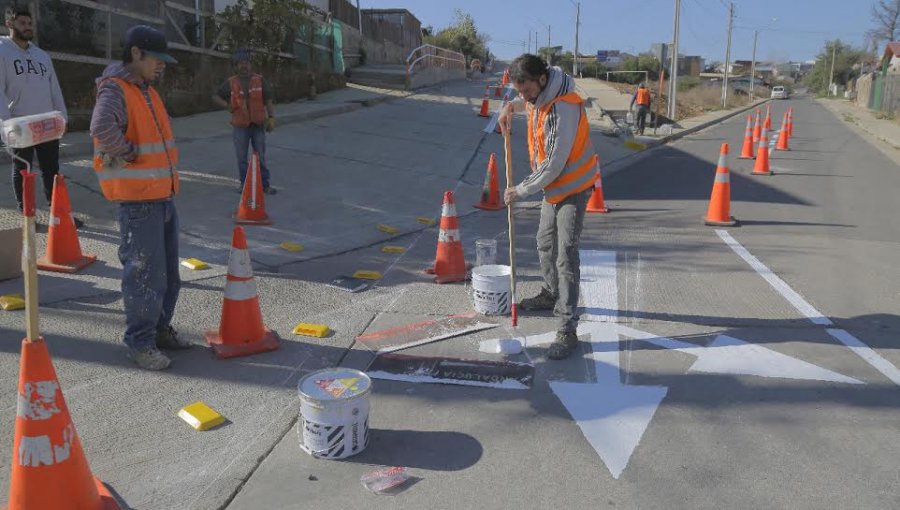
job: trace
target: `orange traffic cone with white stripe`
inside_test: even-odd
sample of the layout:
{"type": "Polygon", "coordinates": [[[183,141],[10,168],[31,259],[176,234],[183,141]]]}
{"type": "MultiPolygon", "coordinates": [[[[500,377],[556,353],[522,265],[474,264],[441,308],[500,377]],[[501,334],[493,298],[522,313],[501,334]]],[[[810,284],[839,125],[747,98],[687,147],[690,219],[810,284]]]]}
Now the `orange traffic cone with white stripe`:
{"type": "Polygon", "coordinates": [[[596,177],[594,185],[594,189],[587,205],[586,212],[591,213],[608,213],[609,209],[605,205],[604,197],[602,187],[602,179],[598,164],[596,172],[596,177]]]}
{"type": "Polygon", "coordinates": [[[52,193],[47,246],[45,255],[38,260],[37,265],[39,269],[57,272],[74,273],[96,261],[96,255],[82,253],[71,210],[70,202],[63,174],[57,174],[54,178],[54,185],[52,193]]]}
{"type": "Polygon", "coordinates": [[[490,85],[486,85],[486,86],[479,114],[477,114],[481,117],[490,117],[489,110],[489,91],[490,85]]]}
{"type": "Polygon", "coordinates": [[[41,337],[33,341],[27,339],[22,342],[11,470],[7,510],[80,509],[89,510],[120,510],[118,503],[101,481],[93,476],[68,409],[45,340],[41,337]]]}
{"type": "Polygon", "coordinates": [[[771,175],[769,164],[768,130],[764,126],[761,136],[756,156],[756,160],[752,172],[753,175],[771,175]]]}
{"type": "Polygon", "coordinates": [[[793,109],[791,106],[788,110],[788,125],[787,129],[789,138],[793,136],[793,109]]]}
{"type": "Polygon", "coordinates": [[[745,135],[741,154],[738,159],[754,159],[753,146],[753,136],[751,122],[751,116],[747,115],[747,121],[745,131],[745,135]]]}
{"type": "Polygon", "coordinates": [[[266,213],[264,191],[262,184],[262,180],[258,153],[254,151],[248,165],[248,172],[246,176],[238,210],[234,217],[235,223],[251,225],[271,225],[272,221],[266,213]]]}
{"type": "Polygon", "coordinates": [[[766,114],[763,126],[763,128],[768,129],[771,134],[772,129],[771,120],[770,109],[769,105],[767,105],[766,114]]]}
{"type": "Polygon", "coordinates": [[[500,199],[500,195],[495,154],[491,153],[489,159],[480,203],[475,205],[476,208],[487,210],[499,210],[505,208],[500,199]]]}
{"type": "Polygon", "coordinates": [[[760,120],[760,110],[758,107],[756,110],[755,121],[753,131],[753,139],[752,139],[754,147],[758,144],[761,136],[761,128],[762,128],[760,120]]]}
{"type": "Polygon", "coordinates": [[[251,261],[243,228],[235,227],[233,233],[232,249],[229,258],[220,326],[218,330],[208,330],[204,336],[218,358],[226,358],[242,356],[279,349],[279,336],[264,325],[261,313],[256,283],[253,274],[251,261]]]}
{"type": "Polygon", "coordinates": [[[435,275],[435,283],[449,283],[467,280],[467,266],[465,260],[459,231],[459,227],[453,195],[452,191],[446,191],[444,197],[435,262],[433,267],[426,269],[426,273],[435,275]]]}
{"type": "Polygon", "coordinates": [[[704,219],[705,225],[716,226],[733,226],[738,222],[730,215],[730,174],[727,161],[728,149],[728,143],[723,143],[721,147],[720,154],[710,201],[707,214],[704,219]]]}
{"type": "Polygon", "coordinates": [[[501,84],[501,85],[505,86],[508,85],[510,80],[509,67],[507,67],[504,72],[502,77],[501,84]]]}
{"type": "Polygon", "coordinates": [[[789,151],[788,132],[788,115],[786,111],[783,116],[783,120],[775,150],[782,151],[789,151]]]}
{"type": "Polygon", "coordinates": [[[495,98],[500,98],[502,95],[503,86],[499,81],[495,86],[495,98]]]}

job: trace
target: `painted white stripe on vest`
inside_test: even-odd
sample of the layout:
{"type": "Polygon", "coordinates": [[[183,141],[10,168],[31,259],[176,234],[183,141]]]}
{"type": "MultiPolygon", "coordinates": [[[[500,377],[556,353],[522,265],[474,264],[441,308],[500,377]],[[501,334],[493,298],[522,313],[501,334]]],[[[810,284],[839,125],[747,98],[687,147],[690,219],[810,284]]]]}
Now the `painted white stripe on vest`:
{"type": "Polygon", "coordinates": [[[248,278],[253,276],[251,260],[248,249],[236,249],[232,248],[231,254],[229,258],[228,273],[229,275],[241,278],[248,278]]]}
{"type": "Polygon", "coordinates": [[[173,172],[168,168],[154,168],[142,169],[136,168],[114,169],[105,169],[95,172],[99,181],[104,181],[116,179],[154,179],[167,178],[171,176],[173,172]]]}
{"type": "Polygon", "coordinates": [[[439,242],[459,242],[460,240],[459,229],[453,229],[447,230],[441,229],[439,232],[439,242]]]}
{"type": "Polygon", "coordinates": [[[226,281],[224,292],[224,295],[226,299],[237,301],[242,301],[252,299],[258,297],[257,288],[255,279],[240,281],[226,281]]]}

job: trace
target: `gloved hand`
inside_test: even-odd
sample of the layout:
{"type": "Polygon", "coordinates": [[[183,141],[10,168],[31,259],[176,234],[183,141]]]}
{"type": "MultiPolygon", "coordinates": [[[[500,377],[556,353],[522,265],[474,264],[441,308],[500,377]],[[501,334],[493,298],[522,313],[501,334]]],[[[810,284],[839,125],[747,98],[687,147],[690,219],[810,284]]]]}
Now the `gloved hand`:
{"type": "Polygon", "coordinates": [[[265,124],[266,131],[269,132],[273,131],[275,127],[275,118],[273,117],[268,117],[265,124]]]}
{"type": "Polygon", "coordinates": [[[103,153],[102,159],[103,167],[108,169],[119,168],[124,168],[127,162],[123,157],[113,156],[107,153],[103,153]]]}

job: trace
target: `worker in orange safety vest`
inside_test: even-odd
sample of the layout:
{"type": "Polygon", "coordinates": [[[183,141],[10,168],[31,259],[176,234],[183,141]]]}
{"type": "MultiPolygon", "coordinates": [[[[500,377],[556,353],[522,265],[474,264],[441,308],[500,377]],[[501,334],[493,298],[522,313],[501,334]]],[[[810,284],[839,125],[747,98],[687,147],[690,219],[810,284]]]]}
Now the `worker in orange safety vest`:
{"type": "Polygon", "coordinates": [[[651,96],[649,91],[646,87],[644,83],[641,83],[632,98],[630,106],[630,110],[634,110],[635,102],[638,106],[636,121],[638,132],[638,134],[643,135],[646,121],[646,117],[650,109],[651,100],[651,96]]]}

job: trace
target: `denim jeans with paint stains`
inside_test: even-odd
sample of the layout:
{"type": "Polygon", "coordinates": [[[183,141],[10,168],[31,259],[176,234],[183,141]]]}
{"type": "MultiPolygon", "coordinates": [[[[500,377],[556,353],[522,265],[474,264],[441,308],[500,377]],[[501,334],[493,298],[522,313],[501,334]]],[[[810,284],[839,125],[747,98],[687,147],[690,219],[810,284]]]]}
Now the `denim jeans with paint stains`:
{"type": "Polygon", "coordinates": [[[238,127],[233,127],[233,140],[236,152],[239,175],[241,184],[243,185],[248,171],[249,147],[251,144],[254,150],[259,154],[261,179],[264,188],[269,187],[270,174],[266,162],[266,134],[264,128],[260,126],[252,125],[246,128],[238,127]]]}
{"type": "Polygon", "coordinates": [[[154,346],[157,332],[167,328],[172,320],[180,288],[178,249],[179,236],[178,218],[174,200],[152,202],[128,202],[120,204],[118,214],[121,239],[118,254],[123,267],[122,290],[126,322],[124,342],[131,350],[145,350],[154,346]]]}

